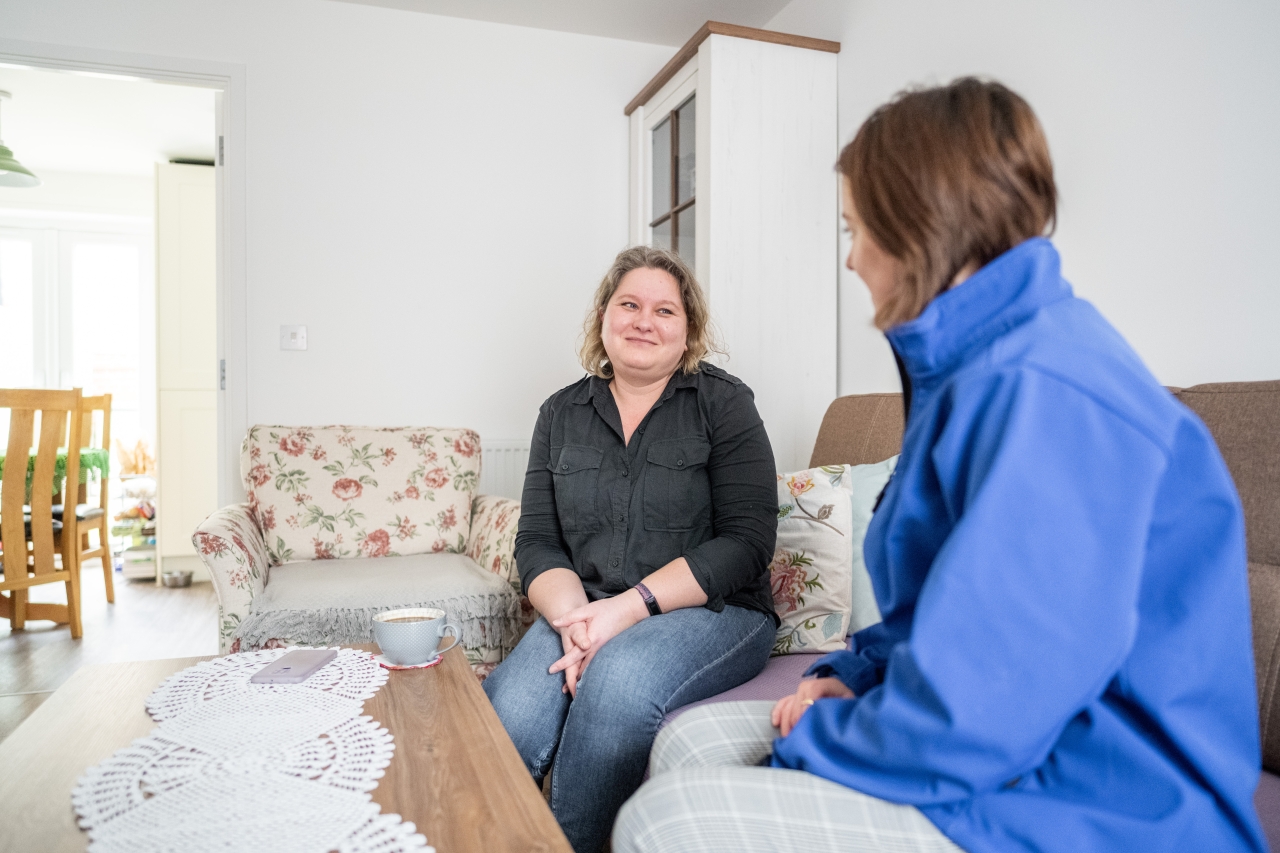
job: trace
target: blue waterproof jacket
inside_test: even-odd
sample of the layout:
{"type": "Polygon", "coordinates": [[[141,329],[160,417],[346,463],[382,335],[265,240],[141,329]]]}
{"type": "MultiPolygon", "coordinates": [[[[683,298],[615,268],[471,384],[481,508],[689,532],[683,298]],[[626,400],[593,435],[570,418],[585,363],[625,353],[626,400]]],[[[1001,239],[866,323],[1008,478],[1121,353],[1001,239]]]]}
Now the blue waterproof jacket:
{"type": "Polygon", "coordinates": [[[855,635],[851,650],[826,655],[810,672],[839,677],[858,697],[818,700],[788,737],[776,740],[773,765],[807,771],[880,798],[916,806],[944,833],[967,851],[1265,851],[1252,797],[1259,776],[1260,754],[1242,509],[1225,465],[1206,427],[1153,378],[1130,347],[1090,304],[1073,296],[1052,243],[1037,237],[1008,251],[887,334],[910,379],[912,394],[901,458],[868,532],[863,550],[884,621],[855,635]]]}

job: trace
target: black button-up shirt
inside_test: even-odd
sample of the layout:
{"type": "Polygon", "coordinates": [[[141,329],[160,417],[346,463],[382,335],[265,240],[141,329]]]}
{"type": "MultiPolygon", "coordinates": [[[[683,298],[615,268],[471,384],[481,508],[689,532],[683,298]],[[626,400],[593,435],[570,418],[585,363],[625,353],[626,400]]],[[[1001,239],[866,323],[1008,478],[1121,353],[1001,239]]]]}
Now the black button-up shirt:
{"type": "Polygon", "coordinates": [[[542,405],[534,432],[514,553],[525,592],[539,574],[556,567],[577,572],[591,601],[619,594],[682,555],[708,598],[707,607],[718,612],[726,603],[775,615],[767,571],[775,544],[778,507],[773,453],[750,388],[724,371],[704,363],[696,374],[676,373],[626,445],[619,412],[607,381],[591,375],[556,393],[542,405]]]}

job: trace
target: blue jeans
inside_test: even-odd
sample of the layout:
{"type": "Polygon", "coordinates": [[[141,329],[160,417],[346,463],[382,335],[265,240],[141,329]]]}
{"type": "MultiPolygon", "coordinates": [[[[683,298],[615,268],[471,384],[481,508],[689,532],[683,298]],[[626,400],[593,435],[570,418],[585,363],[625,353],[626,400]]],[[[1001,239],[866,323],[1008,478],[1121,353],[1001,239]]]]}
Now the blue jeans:
{"type": "Polygon", "coordinates": [[[650,748],[666,712],[730,689],[762,671],[775,640],[774,622],[768,614],[728,605],[719,614],[702,607],[682,609],[643,620],[609,641],[596,655],[579,680],[576,700],[562,692],[564,673],[549,675],[547,669],[564,654],[560,636],[544,619],[537,620],[512,653],[483,683],[484,689],[535,781],[552,771],[551,808],[576,853],[598,853],[608,837],[617,812],[642,781],[650,748]]]}

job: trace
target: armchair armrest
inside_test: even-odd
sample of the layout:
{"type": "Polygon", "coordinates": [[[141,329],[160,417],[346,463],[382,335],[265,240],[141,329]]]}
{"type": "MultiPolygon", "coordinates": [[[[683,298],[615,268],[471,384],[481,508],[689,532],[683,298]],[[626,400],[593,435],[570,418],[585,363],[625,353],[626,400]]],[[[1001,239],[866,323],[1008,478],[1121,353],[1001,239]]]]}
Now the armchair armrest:
{"type": "Polygon", "coordinates": [[[525,596],[521,595],[521,583],[514,556],[514,547],[520,512],[520,502],[496,496],[477,495],[473,498],[470,535],[467,544],[466,554],[482,567],[506,580],[520,597],[521,611],[521,634],[538,618],[538,614],[525,596]]]}
{"type": "Polygon", "coordinates": [[[265,541],[249,504],[235,504],[216,511],[197,527],[191,539],[198,553],[210,572],[218,602],[219,653],[223,654],[238,651],[238,632],[240,624],[248,614],[253,600],[265,588],[270,562],[265,541]]]}

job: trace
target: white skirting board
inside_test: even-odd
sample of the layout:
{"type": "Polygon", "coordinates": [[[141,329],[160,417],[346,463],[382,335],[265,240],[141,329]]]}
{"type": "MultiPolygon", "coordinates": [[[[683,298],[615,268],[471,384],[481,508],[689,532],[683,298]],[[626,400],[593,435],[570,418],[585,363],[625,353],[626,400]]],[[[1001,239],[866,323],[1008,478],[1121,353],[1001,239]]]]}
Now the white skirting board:
{"type": "Polygon", "coordinates": [[[519,501],[521,497],[524,479],[528,464],[530,447],[527,440],[486,440],[482,438],[482,463],[479,484],[479,494],[500,496],[519,501]]]}

